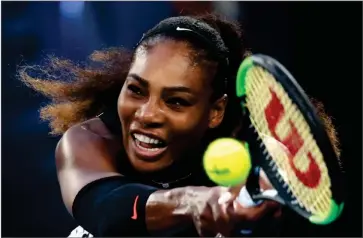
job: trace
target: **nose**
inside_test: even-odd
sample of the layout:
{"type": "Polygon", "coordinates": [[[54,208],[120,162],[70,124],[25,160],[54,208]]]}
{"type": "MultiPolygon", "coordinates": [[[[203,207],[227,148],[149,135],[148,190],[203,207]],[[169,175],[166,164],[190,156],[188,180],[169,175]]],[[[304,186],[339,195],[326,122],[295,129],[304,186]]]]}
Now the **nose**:
{"type": "Polygon", "coordinates": [[[155,100],[150,99],[150,100],[139,107],[135,114],[135,118],[143,127],[150,128],[158,128],[162,126],[164,121],[164,117],[163,112],[160,107],[158,102],[155,100]]]}

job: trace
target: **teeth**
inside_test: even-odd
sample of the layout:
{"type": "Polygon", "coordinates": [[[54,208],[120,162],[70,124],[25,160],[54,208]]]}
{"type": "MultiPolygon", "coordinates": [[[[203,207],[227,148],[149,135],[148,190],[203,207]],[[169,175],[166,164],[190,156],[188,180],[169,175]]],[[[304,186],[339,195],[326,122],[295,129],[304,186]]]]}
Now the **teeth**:
{"type": "Polygon", "coordinates": [[[151,138],[144,136],[143,137],[143,141],[146,143],[150,143],[151,139],[151,138]]]}
{"type": "Polygon", "coordinates": [[[158,144],[162,142],[156,139],[151,138],[147,136],[139,134],[134,134],[135,138],[139,141],[144,143],[153,144],[158,144]]]}
{"type": "Polygon", "coordinates": [[[151,151],[157,151],[161,149],[162,148],[146,148],[140,145],[140,143],[137,139],[136,144],[139,148],[140,148],[144,150],[151,151]]]}

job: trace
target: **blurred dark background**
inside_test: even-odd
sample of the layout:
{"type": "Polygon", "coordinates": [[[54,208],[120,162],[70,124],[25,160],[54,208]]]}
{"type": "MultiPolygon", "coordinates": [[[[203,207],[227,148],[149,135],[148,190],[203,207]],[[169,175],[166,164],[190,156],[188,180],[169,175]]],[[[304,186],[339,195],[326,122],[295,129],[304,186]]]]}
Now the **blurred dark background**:
{"type": "Polygon", "coordinates": [[[210,11],[214,10],[229,17],[240,21],[244,27],[248,46],[256,53],[263,53],[274,57],[286,66],[293,74],[309,95],[313,96],[324,103],[327,111],[334,119],[342,144],[342,158],[345,164],[348,184],[347,201],[345,213],[338,223],[330,227],[334,232],[330,235],[341,236],[361,236],[362,187],[361,180],[362,155],[361,151],[362,79],[362,2],[357,2],[109,2],[2,2],[2,66],[2,226],[2,236],[14,237],[57,236],[67,236],[76,225],[63,206],[56,177],[54,159],[54,149],[59,138],[49,137],[47,125],[39,121],[38,108],[46,102],[44,98],[31,92],[16,79],[16,71],[18,64],[38,64],[47,53],[79,61],[84,60],[94,50],[110,46],[124,46],[130,48],[136,44],[142,33],[162,19],[183,12],[210,11]]]}

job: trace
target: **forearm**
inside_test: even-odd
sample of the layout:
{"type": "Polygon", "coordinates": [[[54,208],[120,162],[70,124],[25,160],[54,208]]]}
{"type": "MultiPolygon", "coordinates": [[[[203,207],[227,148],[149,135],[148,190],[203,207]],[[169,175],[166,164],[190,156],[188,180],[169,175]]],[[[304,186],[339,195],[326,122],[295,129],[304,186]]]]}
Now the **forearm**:
{"type": "Polygon", "coordinates": [[[169,230],[175,230],[175,228],[181,228],[188,224],[188,206],[184,205],[185,191],[188,189],[175,189],[167,191],[159,191],[155,188],[135,183],[124,177],[115,177],[96,181],[86,187],[77,196],[73,208],[73,214],[76,221],[87,230],[96,236],[144,236],[157,235],[162,236],[170,234],[169,230]]]}

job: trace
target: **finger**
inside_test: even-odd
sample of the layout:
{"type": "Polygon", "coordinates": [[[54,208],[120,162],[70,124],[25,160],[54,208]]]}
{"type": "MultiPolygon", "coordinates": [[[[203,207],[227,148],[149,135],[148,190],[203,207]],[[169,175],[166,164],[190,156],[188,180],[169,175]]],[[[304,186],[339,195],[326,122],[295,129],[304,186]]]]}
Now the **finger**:
{"type": "Polygon", "coordinates": [[[220,205],[227,204],[233,201],[235,197],[234,196],[231,192],[226,192],[222,193],[218,200],[218,204],[220,205]]]}
{"type": "Polygon", "coordinates": [[[260,178],[259,182],[260,188],[264,190],[273,189],[273,187],[267,176],[265,172],[261,169],[260,172],[260,178]]]}
{"type": "Polygon", "coordinates": [[[280,218],[282,215],[282,206],[280,206],[280,207],[276,209],[277,210],[273,212],[273,217],[276,219],[280,218]]]}
{"type": "Polygon", "coordinates": [[[203,229],[202,232],[201,237],[216,237],[218,233],[219,232],[217,232],[213,230],[207,229],[203,229]]]}
{"type": "MultiPolygon", "coordinates": [[[[215,237],[218,232],[215,218],[218,216],[218,211],[213,207],[213,203],[208,202],[201,213],[199,218],[200,222],[200,235],[203,237],[215,237]]],[[[216,201],[218,197],[215,197],[214,201],[216,201]]],[[[215,205],[218,202],[214,202],[215,205]]]]}
{"type": "Polygon", "coordinates": [[[202,231],[202,224],[200,219],[199,216],[193,216],[193,220],[195,228],[199,236],[202,237],[203,232],[202,231]]]}
{"type": "MultiPolygon", "coordinates": [[[[234,197],[230,192],[229,193],[227,188],[221,188],[219,189],[214,191],[214,193],[212,194],[208,204],[211,214],[211,219],[209,225],[212,225],[212,227],[208,227],[209,231],[213,231],[215,236],[218,232],[225,236],[229,235],[232,226],[231,226],[229,217],[227,211],[227,206],[232,206],[234,198],[234,197]]],[[[204,216],[204,218],[208,218],[206,217],[204,216]]]]}
{"type": "Polygon", "coordinates": [[[215,203],[212,209],[213,209],[213,214],[217,230],[216,228],[216,230],[224,236],[229,236],[231,230],[233,226],[233,224],[228,214],[227,210],[228,206],[232,206],[232,203],[215,203]]]}
{"type": "Polygon", "coordinates": [[[243,207],[238,201],[234,201],[233,206],[233,217],[238,219],[239,220],[242,218],[251,221],[255,221],[266,215],[268,213],[273,213],[277,211],[283,207],[279,203],[272,201],[264,201],[260,204],[254,207],[243,207]]]}
{"type": "Polygon", "coordinates": [[[200,236],[203,237],[214,237],[216,236],[218,232],[216,228],[216,226],[212,218],[208,219],[208,220],[201,217],[200,222],[200,236]]]}

